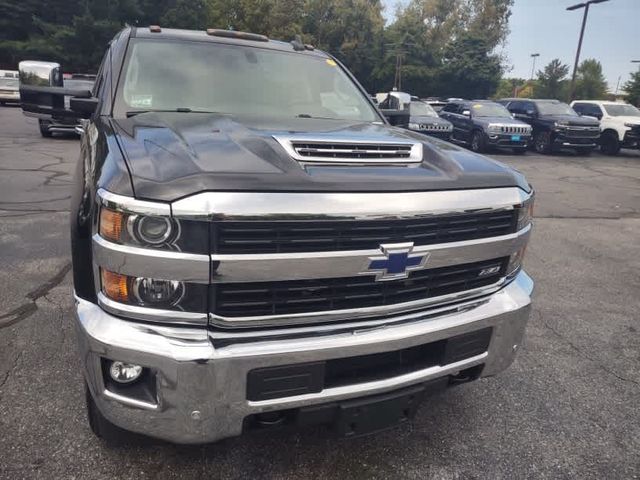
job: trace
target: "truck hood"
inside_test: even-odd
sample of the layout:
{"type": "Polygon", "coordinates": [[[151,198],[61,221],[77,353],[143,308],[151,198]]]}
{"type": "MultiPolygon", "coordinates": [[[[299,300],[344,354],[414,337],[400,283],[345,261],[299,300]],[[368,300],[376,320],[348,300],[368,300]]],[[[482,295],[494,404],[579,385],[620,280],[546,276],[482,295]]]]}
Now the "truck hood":
{"type": "Polygon", "coordinates": [[[592,126],[596,127],[599,126],[599,121],[592,117],[581,116],[567,115],[540,115],[539,118],[549,121],[553,122],[554,121],[565,123],[574,126],[592,126]]]}
{"type": "Polygon", "coordinates": [[[528,124],[520,120],[508,117],[474,117],[474,122],[482,125],[486,126],[490,124],[509,125],[518,126],[527,126],[528,124]]]}
{"type": "Polygon", "coordinates": [[[136,198],[171,201],[203,191],[330,191],[339,192],[420,191],[521,186],[525,190],[530,189],[523,176],[514,170],[500,163],[444,142],[427,139],[422,135],[386,125],[326,119],[269,119],[262,117],[243,117],[217,114],[148,112],[125,119],[112,119],[113,128],[127,163],[136,198]],[[385,141],[414,140],[423,143],[423,162],[412,166],[337,166],[303,165],[291,157],[272,136],[277,135],[297,135],[304,139],[304,134],[334,140],[356,140],[360,139],[385,141]]]}

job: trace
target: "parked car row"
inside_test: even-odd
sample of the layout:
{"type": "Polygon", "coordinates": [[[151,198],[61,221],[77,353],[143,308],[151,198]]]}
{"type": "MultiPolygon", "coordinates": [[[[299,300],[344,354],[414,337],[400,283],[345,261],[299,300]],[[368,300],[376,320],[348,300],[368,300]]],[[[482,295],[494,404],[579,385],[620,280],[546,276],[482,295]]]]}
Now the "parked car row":
{"type": "Polygon", "coordinates": [[[640,148],[640,110],[631,105],[617,102],[575,100],[571,105],[551,99],[504,98],[496,101],[480,100],[448,99],[445,104],[441,99],[430,98],[422,100],[402,92],[390,92],[375,96],[379,106],[393,125],[460,144],[480,153],[492,148],[510,149],[517,154],[524,154],[529,147],[542,154],[549,154],[562,149],[570,149],[582,155],[587,155],[599,146],[603,153],[615,155],[623,148],[640,148]]]}

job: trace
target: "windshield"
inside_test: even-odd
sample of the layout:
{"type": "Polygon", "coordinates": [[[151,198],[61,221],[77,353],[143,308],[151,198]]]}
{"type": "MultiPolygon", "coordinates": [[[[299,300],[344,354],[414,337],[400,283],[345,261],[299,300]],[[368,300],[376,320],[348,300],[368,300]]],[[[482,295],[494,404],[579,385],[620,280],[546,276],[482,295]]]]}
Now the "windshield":
{"type": "Polygon", "coordinates": [[[640,116],[640,110],[633,105],[625,104],[603,104],[604,107],[607,113],[612,116],[640,116]]]}
{"type": "Polygon", "coordinates": [[[577,116],[577,113],[568,105],[564,103],[558,102],[539,102],[537,104],[538,110],[541,115],[562,115],[577,116]]]}
{"type": "Polygon", "coordinates": [[[472,105],[471,110],[473,117],[497,117],[512,118],[511,113],[503,106],[499,104],[495,103],[477,103],[472,105]]]}
{"type": "Polygon", "coordinates": [[[336,62],[329,58],[294,52],[284,52],[265,49],[205,42],[178,42],[137,40],[130,51],[122,85],[118,93],[120,115],[133,110],[163,110],[204,111],[228,114],[246,114],[287,117],[342,119],[367,122],[381,121],[375,111],[361,92],[336,62]]]}
{"type": "Polygon", "coordinates": [[[423,102],[415,101],[410,102],[410,116],[421,116],[434,117],[438,117],[436,111],[429,105],[423,102]]]}

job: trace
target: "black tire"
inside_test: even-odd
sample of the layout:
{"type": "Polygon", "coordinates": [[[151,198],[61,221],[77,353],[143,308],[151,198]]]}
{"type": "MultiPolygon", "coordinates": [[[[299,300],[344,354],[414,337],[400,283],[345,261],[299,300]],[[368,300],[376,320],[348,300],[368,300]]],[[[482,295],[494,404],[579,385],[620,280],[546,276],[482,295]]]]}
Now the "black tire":
{"type": "Polygon", "coordinates": [[[103,416],[97,407],[87,386],[85,384],[85,396],[88,419],[90,428],[97,437],[102,439],[108,444],[112,446],[118,446],[132,443],[135,439],[135,435],[113,424],[103,416]]]}
{"type": "Polygon", "coordinates": [[[477,130],[472,133],[470,144],[471,150],[477,153],[482,153],[486,151],[486,145],[485,138],[484,134],[480,131],[477,130]]]}
{"type": "Polygon", "coordinates": [[[526,148],[513,148],[512,150],[515,155],[524,155],[526,152],[526,148]]]}
{"type": "Polygon", "coordinates": [[[603,135],[601,139],[600,146],[601,152],[608,155],[617,155],[621,149],[621,145],[618,139],[617,133],[609,132],[603,135]]]}
{"type": "Polygon", "coordinates": [[[576,148],[577,155],[578,154],[582,156],[588,156],[592,153],[593,149],[592,147],[580,147],[576,148]]]}
{"type": "Polygon", "coordinates": [[[49,129],[47,124],[45,122],[39,121],[39,129],[42,136],[43,137],[48,138],[52,137],[52,133],[49,129]]]}
{"type": "Polygon", "coordinates": [[[534,149],[537,153],[544,154],[548,154],[552,152],[552,145],[551,132],[547,131],[540,131],[535,134],[533,143],[534,149]]]}

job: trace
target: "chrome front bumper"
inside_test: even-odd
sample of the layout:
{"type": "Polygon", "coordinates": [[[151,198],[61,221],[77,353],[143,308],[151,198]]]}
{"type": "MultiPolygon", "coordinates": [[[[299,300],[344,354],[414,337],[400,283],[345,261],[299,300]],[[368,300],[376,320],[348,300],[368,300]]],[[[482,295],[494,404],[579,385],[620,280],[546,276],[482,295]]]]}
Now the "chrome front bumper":
{"type": "Polygon", "coordinates": [[[523,271],[510,284],[485,299],[472,308],[399,325],[389,325],[346,333],[310,337],[252,341],[215,348],[206,329],[189,327],[166,327],[123,320],[109,314],[93,303],[76,299],[76,319],[80,350],[90,391],[99,409],[108,420],[122,428],[177,443],[206,443],[242,434],[244,419],[249,415],[324,403],[386,392],[456,373],[476,365],[485,364],[482,376],[494,375],[511,365],[522,340],[530,309],[533,280],[523,271]],[[390,378],[325,389],[320,392],[269,400],[253,401],[247,400],[246,378],[249,371],[258,368],[318,361],[392,351],[432,342],[484,328],[492,327],[492,338],[487,352],[452,364],[435,366],[390,378]],[[115,394],[104,386],[101,357],[139,364],[156,370],[157,403],[148,403],[115,394]]]}

